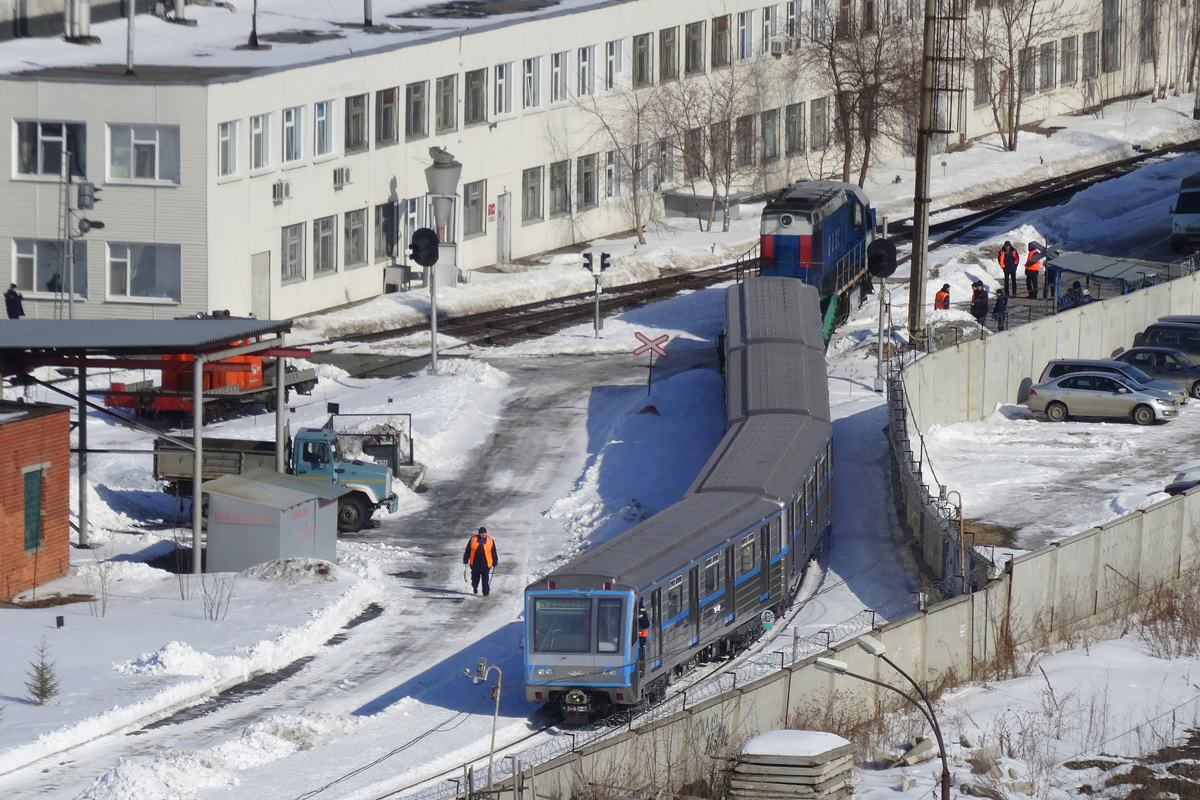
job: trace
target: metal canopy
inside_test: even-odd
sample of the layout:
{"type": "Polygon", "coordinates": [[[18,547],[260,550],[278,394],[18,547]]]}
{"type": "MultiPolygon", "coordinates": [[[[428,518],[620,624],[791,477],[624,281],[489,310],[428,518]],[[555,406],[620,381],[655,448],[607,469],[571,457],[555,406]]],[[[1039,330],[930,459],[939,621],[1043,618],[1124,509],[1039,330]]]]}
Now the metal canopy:
{"type": "Polygon", "coordinates": [[[1143,262],[1116,259],[1086,253],[1049,250],[1046,256],[1046,264],[1048,268],[1062,272],[1083,275],[1100,280],[1124,282],[1134,284],[1144,281],[1148,276],[1156,279],[1166,275],[1165,265],[1143,262]]]}
{"type": "Polygon", "coordinates": [[[19,355],[26,359],[37,354],[78,355],[195,354],[227,349],[231,342],[271,334],[279,335],[291,330],[291,320],[280,321],[245,319],[187,319],[169,320],[0,320],[0,358],[19,355]]]}

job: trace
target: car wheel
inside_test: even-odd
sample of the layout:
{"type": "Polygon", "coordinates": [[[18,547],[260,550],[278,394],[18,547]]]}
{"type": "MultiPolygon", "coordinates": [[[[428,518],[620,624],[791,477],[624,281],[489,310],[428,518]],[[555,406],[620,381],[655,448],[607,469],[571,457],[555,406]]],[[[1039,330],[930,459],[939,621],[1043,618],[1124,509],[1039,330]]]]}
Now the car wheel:
{"type": "Polygon", "coordinates": [[[1155,420],[1155,415],[1153,409],[1147,405],[1138,405],[1133,409],[1132,416],[1134,421],[1138,424],[1143,426],[1153,424],[1155,420]]]}
{"type": "Polygon", "coordinates": [[[1190,393],[1191,397],[1195,399],[1200,400],[1200,381],[1196,381],[1190,388],[1190,393]]]}
{"type": "Polygon", "coordinates": [[[1068,409],[1062,402],[1052,402],[1047,407],[1045,412],[1049,420],[1053,422],[1064,422],[1068,417],[1068,409]]]}
{"type": "Polygon", "coordinates": [[[364,526],[368,517],[367,505],[357,493],[352,493],[341,498],[338,510],[338,532],[355,532],[361,530],[364,526]]]}

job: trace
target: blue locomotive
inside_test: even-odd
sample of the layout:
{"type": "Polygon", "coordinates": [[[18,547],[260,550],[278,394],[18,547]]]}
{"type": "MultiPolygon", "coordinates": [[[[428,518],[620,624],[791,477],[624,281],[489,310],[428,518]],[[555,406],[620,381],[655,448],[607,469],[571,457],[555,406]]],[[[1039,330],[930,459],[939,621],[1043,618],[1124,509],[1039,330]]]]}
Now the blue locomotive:
{"type": "Polygon", "coordinates": [[[789,606],[806,567],[830,527],[832,477],[830,408],[817,291],[796,281],[778,278],[751,278],[726,290],[726,379],[727,433],[681,501],[529,585],[525,593],[524,681],[527,700],[557,707],[568,723],[580,723],[664,694],[667,685],[700,663],[742,648],[762,634],[762,612],[781,613],[789,606]]]}
{"type": "Polygon", "coordinates": [[[818,289],[826,341],[835,324],[843,320],[849,312],[852,296],[864,282],[864,276],[889,277],[896,268],[896,249],[887,239],[875,237],[876,215],[863,191],[850,183],[823,181],[800,181],[786,188],[766,204],[761,218],[760,275],[797,278],[818,289]]]}

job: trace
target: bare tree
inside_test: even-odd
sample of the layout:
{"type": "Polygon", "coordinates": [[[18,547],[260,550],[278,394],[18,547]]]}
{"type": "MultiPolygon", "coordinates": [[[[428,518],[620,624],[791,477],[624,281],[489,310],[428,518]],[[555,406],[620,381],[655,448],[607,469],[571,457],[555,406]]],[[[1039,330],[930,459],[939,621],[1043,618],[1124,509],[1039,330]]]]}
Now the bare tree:
{"type": "MultiPolygon", "coordinates": [[[[1046,40],[1055,41],[1074,26],[1064,10],[1064,0],[980,0],[968,20],[966,33],[967,51],[975,53],[977,60],[974,72],[976,83],[985,82],[984,88],[995,126],[1005,151],[1016,150],[1024,106],[1028,96],[1036,91],[1038,82],[1038,57],[1037,44],[1046,40]]],[[[981,87],[976,85],[975,90],[979,96],[981,87]]]]}

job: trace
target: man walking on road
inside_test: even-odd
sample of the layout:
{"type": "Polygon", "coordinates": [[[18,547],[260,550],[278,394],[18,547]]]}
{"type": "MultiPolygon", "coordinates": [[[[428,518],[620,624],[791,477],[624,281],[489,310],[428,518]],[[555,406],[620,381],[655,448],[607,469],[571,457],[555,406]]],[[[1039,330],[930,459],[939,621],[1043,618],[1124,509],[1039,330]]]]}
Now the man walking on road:
{"type": "Polygon", "coordinates": [[[471,583],[474,594],[479,594],[480,583],[482,585],[482,594],[486,597],[490,592],[490,572],[498,563],[498,555],[494,541],[488,534],[485,527],[480,527],[477,534],[469,540],[464,552],[463,564],[471,567],[471,583]]]}

